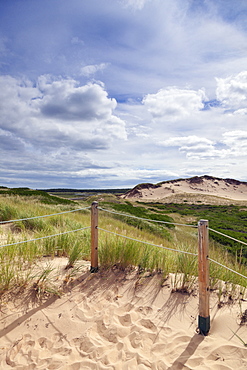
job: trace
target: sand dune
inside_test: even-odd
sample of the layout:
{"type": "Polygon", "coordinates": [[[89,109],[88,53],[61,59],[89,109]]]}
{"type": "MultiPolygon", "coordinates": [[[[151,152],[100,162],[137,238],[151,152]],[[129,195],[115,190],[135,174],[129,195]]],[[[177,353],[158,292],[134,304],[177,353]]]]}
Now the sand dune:
{"type": "MultiPolygon", "coordinates": [[[[61,298],[52,297],[42,302],[34,302],[32,295],[27,295],[20,297],[11,303],[1,305],[0,358],[0,369],[16,369],[20,370],[43,369],[86,370],[90,369],[143,370],[147,369],[164,370],[190,369],[211,370],[247,370],[247,349],[233,331],[247,343],[246,324],[239,326],[240,305],[236,304],[226,304],[221,308],[217,308],[217,297],[211,297],[211,331],[207,337],[196,334],[198,307],[198,298],[196,292],[190,295],[172,292],[172,283],[169,278],[163,285],[159,276],[138,278],[137,273],[127,274],[117,271],[94,274],[85,271],[73,284],[61,298]]],[[[242,310],[247,309],[247,301],[242,301],[242,310]]]]}
{"type": "Polygon", "coordinates": [[[157,184],[142,184],[138,185],[124,195],[122,198],[148,200],[166,200],[166,198],[174,198],[174,196],[198,195],[224,198],[227,200],[247,201],[247,183],[231,179],[222,179],[209,176],[203,176],[199,177],[197,176],[192,178],[167,181],[157,184]]]}

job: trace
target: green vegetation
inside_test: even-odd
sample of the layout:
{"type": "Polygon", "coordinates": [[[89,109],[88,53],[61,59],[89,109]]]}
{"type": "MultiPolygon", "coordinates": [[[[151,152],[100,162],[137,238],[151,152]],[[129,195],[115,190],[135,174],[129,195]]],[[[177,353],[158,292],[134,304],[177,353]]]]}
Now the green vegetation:
{"type": "Polygon", "coordinates": [[[166,238],[168,241],[170,238],[170,234],[166,228],[173,229],[174,227],[173,223],[174,221],[172,217],[151,211],[145,208],[146,207],[136,206],[126,200],[124,203],[108,202],[103,202],[104,206],[120,213],[137,217],[135,218],[122,216],[121,214],[115,214],[111,216],[115,218],[121,220],[125,223],[133,226],[141,230],[145,230],[150,232],[154,234],[166,238]],[[155,223],[145,220],[145,219],[149,220],[160,221],[160,223],[155,223]],[[162,222],[168,222],[168,224],[162,224],[162,222]]]}
{"type": "MultiPolygon", "coordinates": [[[[232,205],[227,206],[225,205],[217,205],[193,204],[191,205],[170,203],[172,204],[148,203],[150,204],[138,202],[144,205],[149,210],[155,210],[156,212],[167,213],[177,213],[183,216],[193,216],[197,222],[201,219],[205,219],[209,220],[209,228],[219,231],[229,236],[247,243],[247,207],[232,205]]],[[[227,250],[233,254],[243,263],[247,264],[247,247],[242,244],[210,231],[210,238],[225,246],[227,250]]]]}
{"type": "MultiPolygon", "coordinates": [[[[1,245],[10,244],[0,249],[0,295],[6,291],[13,288],[26,286],[31,281],[35,279],[32,273],[34,267],[45,257],[53,258],[62,256],[68,258],[68,267],[73,267],[80,259],[88,259],[90,255],[90,236],[88,230],[84,230],[66,234],[61,233],[72,230],[76,230],[84,227],[89,226],[89,216],[90,212],[87,210],[60,215],[42,218],[35,218],[27,220],[19,220],[21,219],[57,213],[72,210],[78,208],[78,204],[57,197],[53,197],[45,193],[25,190],[21,196],[19,191],[6,192],[0,196],[0,221],[18,220],[10,223],[0,224],[0,235],[1,245]],[[30,240],[37,239],[38,240],[12,245],[17,242],[30,240]],[[49,235],[55,235],[62,234],[55,237],[47,238],[43,238],[49,235]]],[[[42,280],[42,287],[44,284],[44,277],[38,281],[39,288],[42,280]]]]}
{"type": "Polygon", "coordinates": [[[11,188],[13,189],[0,190],[0,195],[5,196],[11,195],[15,196],[28,197],[32,197],[32,196],[39,200],[41,203],[50,204],[69,204],[72,202],[69,200],[61,198],[59,200],[57,196],[53,196],[44,191],[38,190],[31,190],[27,188],[11,188]]]}
{"type": "MultiPolygon", "coordinates": [[[[133,239],[128,239],[99,230],[99,259],[101,268],[137,269],[140,275],[145,272],[163,274],[164,280],[170,272],[172,276],[172,288],[176,290],[180,289],[184,291],[193,289],[197,274],[197,256],[187,255],[165,249],[168,248],[197,253],[197,229],[179,225],[174,227],[173,223],[196,225],[200,218],[208,218],[210,222],[210,227],[219,230],[226,231],[225,219],[235,232],[245,231],[246,210],[237,206],[222,207],[199,205],[156,204],[139,203],[135,204],[122,200],[111,194],[100,195],[100,207],[119,213],[115,214],[99,210],[99,228],[133,239]],[[149,221],[150,219],[169,223],[165,224],[149,221]],[[129,217],[120,214],[133,216],[129,217]]],[[[90,226],[90,210],[82,210],[74,212],[42,218],[36,218],[28,220],[16,221],[0,225],[0,246],[8,245],[0,249],[0,296],[11,289],[26,288],[31,285],[38,295],[57,291],[49,281],[54,269],[50,265],[42,268],[35,273],[40,263],[46,258],[63,257],[67,258],[66,268],[70,276],[79,271],[82,260],[90,260],[90,229],[78,231],[66,234],[61,233],[90,226]],[[29,242],[12,245],[10,244],[27,240],[34,240],[29,242]],[[59,235],[47,238],[48,235],[59,235]]],[[[16,220],[68,211],[89,206],[98,196],[91,197],[80,203],[50,195],[43,192],[26,189],[6,189],[0,193],[0,221],[16,220]]],[[[218,289],[220,302],[226,291],[233,297],[240,291],[235,286],[242,285],[241,294],[244,294],[247,283],[245,279],[213,263],[210,263],[210,279],[211,289],[218,289]],[[218,281],[226,282],[222,287],[218,281]]],[[[241,255],[237,246],[233,253],[228,253],[230,245],[224,246],[215,238],[210,238],[210,257],[219,262],[246,276],[247,268],[245,263],[246,249],[242,248],[241,255]]]]}
{"type": "Polygon", "coordinates": [[[61,188],[57,189],[48,189],[42,190],[52,195],[56,195],[64,198],[71,199],[85,198],[90,197],[94,195],[107,194],[121,195],[130,190],[129,188],[123,189],[63,189],[61,188]]]}

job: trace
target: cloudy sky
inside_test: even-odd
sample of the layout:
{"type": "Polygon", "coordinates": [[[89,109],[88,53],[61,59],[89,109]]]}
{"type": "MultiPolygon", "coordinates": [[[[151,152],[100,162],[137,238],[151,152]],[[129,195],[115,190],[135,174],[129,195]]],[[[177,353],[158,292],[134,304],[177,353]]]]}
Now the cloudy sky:
{"type": "Polygon", "coordinates": [[[206,174],[213,176],[247,181],[247,0],[31,0],[0,0],[0,185],[12,187],[25,186],[32,188],[105,188],[130,187],[143,182],[155,182],[206,174]]]}

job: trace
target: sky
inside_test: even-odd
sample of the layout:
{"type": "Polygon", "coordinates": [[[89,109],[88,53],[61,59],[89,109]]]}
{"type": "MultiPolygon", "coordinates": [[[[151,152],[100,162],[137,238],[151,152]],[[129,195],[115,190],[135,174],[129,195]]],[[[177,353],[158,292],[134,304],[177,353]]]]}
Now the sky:
{"type": "Polygon", "coordinates": [[[28,0],[0,0],[0,186],[40,189],[55,188],[95,189],[99,188],[129,188],[141,183],[153,183],[180,178],[205,175],[247,181],[247,0],[28,0]]]}

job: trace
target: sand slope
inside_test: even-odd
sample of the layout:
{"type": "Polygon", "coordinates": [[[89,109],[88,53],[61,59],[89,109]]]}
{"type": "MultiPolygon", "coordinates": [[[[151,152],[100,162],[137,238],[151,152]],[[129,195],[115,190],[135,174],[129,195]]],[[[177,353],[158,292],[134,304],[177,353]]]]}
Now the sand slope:
{"type": "Polygon", "coordinates": [[[247,201],[247,183],[231,179],[222,179],[204,175],[206,176],[197,177],[167,181],[155,185],[153,184],[142,184],[138,185],[122,196],[123,198],[149,200],[164,200],[169,197],[177,195],[184,195],[188,194],[193,195],[204,195],[225,198],[229,200],[247,201]]]}
{"type": "MultiPolygon", "coordinates": [[[[198,311],[198,296],[171,292],[171,281],[167,280],[163,285],[159,277],[145,277],[138,279],[135,273],[127,275],[118,271],[104,273],[90,274],[87,270],[60,299],[52,297],[41,303],[34,303],[32,295],[27,295],[15,300],[14,304],[1,305],[0,356],[0,369],[66,369],[70,370],[105,369],[143,370],[147,369],[164,370],[189,369],[212,370],[247,369],[247,349],[231,331],[235,332],[247,342],[246,324],[239,327],[239,305],[226,305],[219,309],[217,307],[217,299],[212,297],[211,306],[212,327],[209,336],[204,337],[195,333],[198,311]]],[[[247,309],[247,302],[242,301],[242,310],[247,309]]]]}

